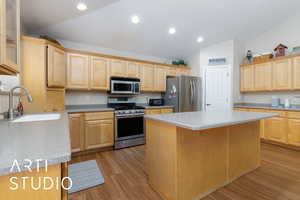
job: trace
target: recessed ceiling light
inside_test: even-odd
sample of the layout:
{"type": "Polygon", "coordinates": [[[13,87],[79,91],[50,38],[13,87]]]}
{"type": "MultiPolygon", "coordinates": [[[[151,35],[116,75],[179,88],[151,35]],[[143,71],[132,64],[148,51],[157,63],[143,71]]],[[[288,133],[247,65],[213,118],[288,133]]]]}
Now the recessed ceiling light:
{"type": "Polygon", "coordinates": [[[176,33],[176,29],[173,27],[169,29],[169,34],[173,34],[172,35],[176,33]]]}
{"type": "Polygon", "coordinates": [[[83,2],[79,2],[77,5],[77,9],[81,11],[85,11],[87,9],[87,5],[83,2]]]}
{"type": "Polygon", "coordinates": [[[136,15],[135,15],[131,17],[131,22],[135,24],[141,23],[140,22],[140,18],[136,15]]]}
{"type": "Polygon", "coordinates": [[[204,41],[204,38],[200,36],[197,38],[197,42],[200,43],[204,41]]]}

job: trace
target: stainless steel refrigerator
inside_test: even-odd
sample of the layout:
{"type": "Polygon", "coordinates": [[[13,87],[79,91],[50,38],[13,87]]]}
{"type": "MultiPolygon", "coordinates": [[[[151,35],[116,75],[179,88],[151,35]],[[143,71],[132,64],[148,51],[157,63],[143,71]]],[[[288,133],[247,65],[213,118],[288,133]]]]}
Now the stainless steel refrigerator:
{"type": "Polygon", "coordinates": [[[172,78],[167,78],[167,91],[163,95],[164,100],[166,105],[170,105],[174,106],[175,110],[175,112],[183,112],[198,111],[202,110],[202,95],[201,78],[197,77],[187,76],[182,76],[178,77],[172,78]]]}

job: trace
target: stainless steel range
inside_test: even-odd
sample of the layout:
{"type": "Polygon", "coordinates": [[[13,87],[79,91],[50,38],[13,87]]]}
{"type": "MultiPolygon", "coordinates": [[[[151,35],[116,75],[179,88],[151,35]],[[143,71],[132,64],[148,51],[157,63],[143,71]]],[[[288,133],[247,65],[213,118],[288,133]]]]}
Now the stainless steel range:
{"type": "Polygon", "coordinates": [[[137,106],[133,98],[127,97],[108,97],[108,107],[115,108],[115,149],[119,149],[127,147],[145,144],[144,131],[144,107],[137,106]]]}

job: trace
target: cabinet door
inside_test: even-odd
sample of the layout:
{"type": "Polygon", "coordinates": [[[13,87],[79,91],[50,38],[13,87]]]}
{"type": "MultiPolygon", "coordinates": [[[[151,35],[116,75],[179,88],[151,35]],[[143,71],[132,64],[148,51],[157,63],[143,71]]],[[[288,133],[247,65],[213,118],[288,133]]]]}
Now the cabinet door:
{"type": "Polygon", "coordinates": [[[146,109],[145,112],[146,115],[160,114],[161,114],[161,109],[146,109]]]}
{"type": "Polygon", "coordinates": [[[257,91],[264,91],[271,90],[272,88],[272,83],[271,79],[272,75],[272,63],[265,63],[261,64],[258,64],[254,66],[254,90],[257,91]]]}
{"type": "Polygon", "coordinates": [[[142,68],[141,69],[141,81],[142,85],[141,90],[144,91],[153,91],[154,89],[154,66],[149,64],[143,64],[142,68]]]}
{"type": "Polygon", "coordinates": [[[47,69],[48,87],[56,87],[63,88],[65,87],[66,67],[66,55],[64,51],[62,50],[49,45],[48,46],[48,58],[47,69]]]}
{"type": "Polygon", "coordinates": [[[254,87],[254,68],[251,64],[250,66],[245,66],[241,67],[242,77],[241,76],[242,80],[241,78],[242,84],[242,88],[243,90],[241,91],[253,91],[254,87]]]}
{"type": "Polygon", "coordinates": [[[2,66],[0,70],[0,74],[14,74],[20,72],[20,33],[20,0],[1,0],[0,3],[0,31],[0,65],[2,66]]]}
{"type": "Polygon", "coordinates": [[[127,77],[134,78],[139,78],[140,76],[140,65],[139,63],[129,62],[128,61],[127,68],[127,77]]]}
{"type": "Polygon", "coordinates": [[[65,90],[63,89],[52,89],[48,88],[46,94],[46,99],[47,103],[46,110],[47,112],[51,112],[64,111],[65,109],[65,90]]]}
{"type": "Polygon", "coordinates": [[[292,69],[293,73],[293,89],[300,89],[300,55],[299,57],[295,57],[293,60],[293,71],[292,69]]]}
{"type": "Polygon", "coordinates": [[[161,109],[161,114],[173,113],[173,109],[169,108],[164,108],[166,109],[161,109]]]}
{"type": "Polygon", "coordinates": [[[91,70],[90,77],[91,75],[90,82],[90,87],[91,89],[100,90],[109,90],[109,60],[105,58],[97,57],[92,57],[91,60],[91,67],[90,72],[91,70]]]}
{"type": "Polygon", "coordinates": [[[292,60],[290,59],[282,59],[284,60],[275,61],[273,64],[272,70],[273,72],[273,90],[287,90],[292,89],[292,60]]]}
{"type": "Polygon", "coordinates": [[[99,120],[89,121],[85,121],[85,148],[88,149],[92,149],[104,147],[113,146],[114,144],[114,134],[113,121],[112,119],[110,120],[99,120]]]}
{"type": "Polygon", "coordinates": [[[119,60],[111,60],[111,76],[114,77],[127,77],[127,63],[125,61],[119,60]]]}
{"type": "Polygon", "coordinates": [[[287,119],[283,118],[279,118],[277,117],[275,118],[266,119],[264,120],[265,122],[264,131],[266,139],[282,143],[287,143],[287,119]]]}
{"type": "Polygon", "coordinates": [[[70,132],[71,144],[71,148],[72,152],[76,152],[83,151],[84,149],[84,124],[82,116],[82,114],[69,114],[69,124],[70,132]]]}
{"type": "Polygon", "coordinates": [[[89,57],[85,55],[75,54],[68,54],[67,57],[67,88],[72,89],[89,89],[89,57]]]}
{"type": "Polygon", "coordinates": [[[177,75],[177,71],[175,67],[169,67],[167,70],[167,76],[176,77],[177,75]]]}
{"type": "Polygon", "coordinates": [[[157,91],[162,92],[166,91],[166,72],[165,68],[161,67],[157,67],[156,65],[155,69],[154,84],[154,90],[157,91]]]}
{"type": "Polygon", "coordinates": [[[300,120],[298,119],[288,119],[288,143],[292,145],[299,146],[300,146],[300,120]]]}

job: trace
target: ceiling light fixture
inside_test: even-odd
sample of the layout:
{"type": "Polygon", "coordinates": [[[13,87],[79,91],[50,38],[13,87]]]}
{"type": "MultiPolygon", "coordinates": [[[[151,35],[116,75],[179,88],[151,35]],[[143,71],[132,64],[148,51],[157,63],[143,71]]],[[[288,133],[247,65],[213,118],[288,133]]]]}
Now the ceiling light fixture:
{"type": "Polygon", "coordinates": [[[204,38],[200,36],[197,38],[197,42],[200,43],[204,41],[204,38]]]}
{"type": "Polygon", "coordinates": [[[140,18],[136,15],[135,15],[131,17],[131,22],[135,24],[141,23],[140,22],[140,18]]]}
{"type": "Polygon", "coordinates": [[[174,34],[176,33],[176,29],[173,27],[169,29],[169,34],[173,35],[174,34]]]}
{"type": "Polygon", "coordinates": [[[87,5],[83,2],[79,2],[77,5],[77,9],[81,11],[85,11],[87,9],[87,5]]]}

